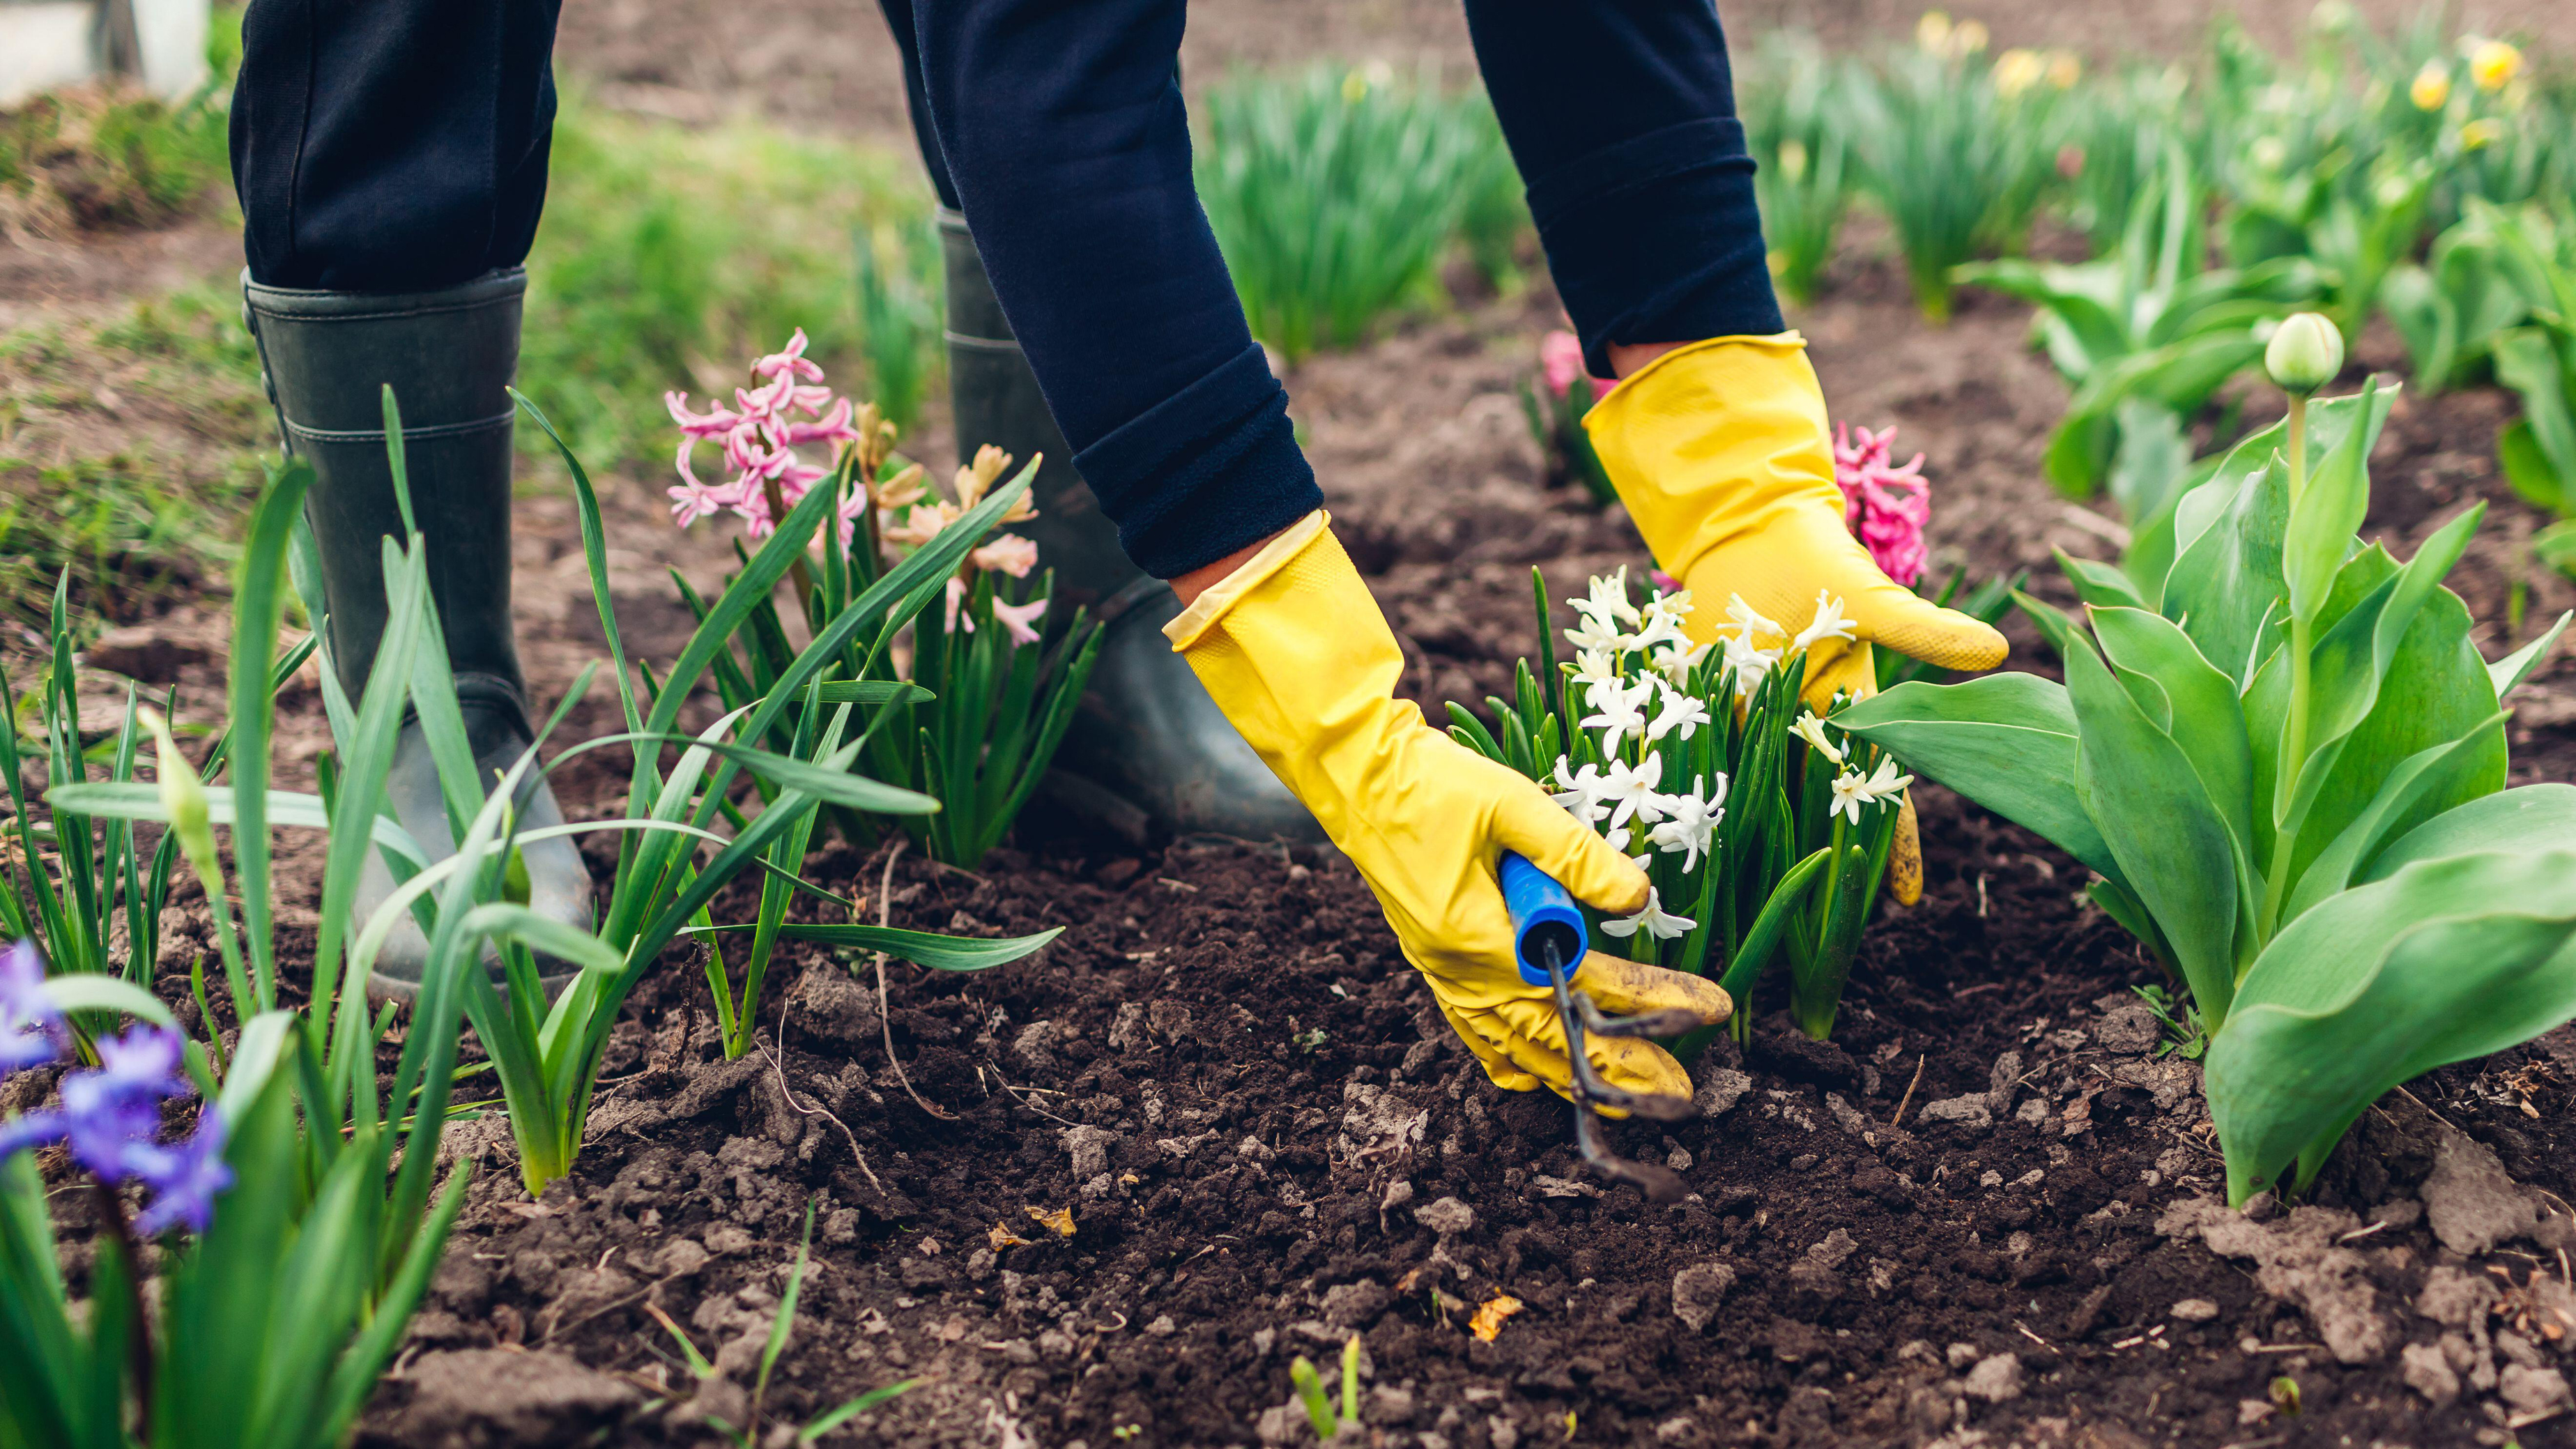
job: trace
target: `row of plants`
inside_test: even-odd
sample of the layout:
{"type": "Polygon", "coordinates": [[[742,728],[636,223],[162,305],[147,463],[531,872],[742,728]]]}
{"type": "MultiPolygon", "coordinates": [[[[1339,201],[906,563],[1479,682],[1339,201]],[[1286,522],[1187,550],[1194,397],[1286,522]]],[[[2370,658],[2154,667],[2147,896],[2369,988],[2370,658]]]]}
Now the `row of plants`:
{"type": "MultiPolygon", "coordinates": [[[[2501,39],[2453,33],[2436,8],[2388,37],[2370,30],[2339,0],[2324,0],[2294,57],[2271,55],[2228,19],[2193,63],[2093,75],[2071,54],[2010,50],[1990,57],[1983,26],[1927,13],[1912,43],[1869,60],[1833,56],[1797,35],[1771,36],[1747,70],[1745,107],[1776,275],[1795,300],[1816,295],[1848,208],[1862,202],[1882,213],[1926,314],[1945,318],[1957,285],[1980,285],[2035,305],[2034,339],[2065,378],[2074,399],[2045,456],[2049,479],[2078,499],[2107,490],[2133,528],[2148,527],[2195,476],[2189,434],[2215,396],[2251,368],[2279,320],[2303,308],[2322,311],[2349,337],[2383,316],[2404,341],[2417,387],[2427,392],[2493,380],[2518,394],[2524,414],[2498,441],[2501,466],[2518,491],[2562,520],[2576,514],[2576,436],[2570,418],[2569,305],[2576,279],[2576,81],[2538,75],[2523,51],[2501,39]],[[2094,258],[2073,264],[2018,256],[2043,218],[2087,240],[2094,258]]],[[[2576,535],[2561,525],[2536,542],[2544,563],[2576,569],[2576,535]]]]}
{"type": "MultiPolygon", "coordinates": [[[[768,965],[785,938],[971,972],[1028,956],[1057,933],[987,941],[891,928],[799,873],[818,832],[910,831],[937,858],[972,864],[1002,834],[1046,762],[1081,683],[1096,630],[1073,618],[1042,648],[1043,592],[1020,604],[994,585],[1027,574],[1028,544],[990,531],[1026,511],[1034,460],[1014,474],[988,449],[941,500],[892,452],[893,424],[827,387],[801,336],[757,363],[729,409],[668,404],[690,441],[715,440],[734,475],[697,499],[743,518],[739,568],[708,596],[678,582],[700,623],[676,658],[658,666],[628,658],[609,586],[604,525],[588,473],[541,409],[519,400],[572,479],[621,730],[539,756],[597,678],[595,663],[555,705],[535,745],[495,781],[478,779],[438,635],[421,535],[385,540],[389,622],[365,687],[351,699],[324,657],[319,675],[332,736],[311,794],[275,786],[275,693],[323,648],[320,630],[279,651],[290,594],[323,619],[299,462],[271,469],[236,570],[228,720],[198,760],[183,752],[163,715],[131,694],[107,749],[82,746],[71,621],[58,590],[46,676],[24,699],[36,734],[0,715],[16,849],[0,857],[0,924],[22,939],[0,962],[0,1074],[61,1067],[49,1103],[0,1122],[0,1444],[335,1444],[347,1438],[434,1268],[470,1170],[440,1173],[439,1134],[461,1112],[504,1111],[530,1195],[572,1170],[610,1030],[643,973],[692,957],[708,974],[729,1055],[747,1051],[768,965]],[[615,835],[618,859],[589,931],[532,912],[515,882],[519,847],[551,835],[615,835]],[[608,818],[530,830],[514,806],[529,782],[602,748],[632,754],[626,799],[608,818]],[[436,857],[383,811],[385,778],[407,716],[418,720],[437,762],[456,850],[436,857]],[[272,834],[319,829],[327,838],[309,980],[281,942],[272,834]],[[428,966],[390,1071],[383,1070],[395,1009],[370,1010],[363,984],[387,936],[408,917],[428,936],[428,966]],[[204,902],[216,960],[193,960],[181,1009],[154,996],[158,923],[187,879],[204,902]],[[470,1024],[500,1100],[457,1104],[460,1042],[470,1024]],[[361,872],[380,853],[400,884],[372,918],[351,920],[361,872]],[[717,920],[727,887],[759,877],[749,921],[717,920]],[[86,1219],[55,1220],[64,1176],[88,1183],[86,1219]],[[63,1274],[68,1236],[97,1245],[85,1283],[63,1274]],[[703,684],[721,701],[712,720],[683,727],[703,684]],[[792,600],[806,644],[790,647],[780,595],[792,600]],[[539,963],[575,972],[549,1002],[539,963]],[[171,1136],[169,1104],[205,1103],[171,1136]],[[28,767],[44,774],[41,799],[20,788],[28,767]]],[[[395,487],[409,517],[397,401],[387,394],[395,487]]],[[[882,1390],[804,1426],[817,1435],[888,1396],[882,1390]]],[[[776,1361],[794,1311],[792,1290],[762,1369],[776,1361]]]]}

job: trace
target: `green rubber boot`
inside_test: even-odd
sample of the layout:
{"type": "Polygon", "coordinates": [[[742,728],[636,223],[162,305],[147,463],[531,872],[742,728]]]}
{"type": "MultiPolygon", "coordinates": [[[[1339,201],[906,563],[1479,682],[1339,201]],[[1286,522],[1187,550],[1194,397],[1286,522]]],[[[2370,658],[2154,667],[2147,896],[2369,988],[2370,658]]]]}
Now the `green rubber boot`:
{"type": "MultiPolygon", "coordinates": [[[[514,268],[439,292],[363,294],[244,285],[245,310],[288,452],[314,468],[305,510],[320,553],[329,658],[353,703],[364,688],[388,617],[380,541],[405,536],[388,460],[380,389],[390,383],[401,410],[410,498],[426,545],[431,588],[470,741],[486,788],[527,749],[532,737],[510,609],[513,404],[505,390],[515,371],[525,276],[514,268]]],[[[406,719],[385,786],[394,815],[433,863],[455,850],[434,762],[417,719],[406,719]]],[[[522,847],[532,909],[587,931],[591,926],[592,882],[572,840],[558,837],[522,847]]],[[[419,991],[428,945],[416,922],[406,918],[388,938],[374,965],[369,994],[382,999],[409,999],[419,991]]],[[[371,852],[356,900],[353,927],[370,919],[396,887],[382,856],[371,852]]],[[[518,804],[522,830],[561,824],[564,816],[543,779],[530,779],[518,804]]],[[[549,994],[570,975],[570,968],[546,961],[549,994]]]]}
{"type": "Polygon", "coordinates": [[[947,289],[947,344],[956,434],[961,459],[988,442],[1022,460],[1044,454],[1032,491],[1038,518],[1015,527],[1037,543],[1042,566],[1053,571],[1058,607],[1086,606],[1105,628],[1086,695],[1060,751],[1048,788],[1059,801],[1139,844],[1157,834],[1218,834],[1248,839],[1322,840],[1320,828],[1241,738],[1160,630],[1182,608],[1168,583],[1145,574],[1125,556],[1114,526],[1072,464],[1071,452],[1001,311],[962,215],[943,209],[939,216],[947,289]]]}

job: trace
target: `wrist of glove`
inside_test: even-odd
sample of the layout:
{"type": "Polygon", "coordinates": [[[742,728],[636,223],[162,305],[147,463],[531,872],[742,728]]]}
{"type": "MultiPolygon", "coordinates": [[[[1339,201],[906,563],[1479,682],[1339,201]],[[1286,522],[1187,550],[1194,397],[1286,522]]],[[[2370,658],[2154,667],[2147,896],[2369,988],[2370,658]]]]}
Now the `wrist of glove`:
{"type": "MultiPolygon", "coordinates": [[[[1425,976],[1446,1018],[1499,1086],[1569,1091],[1569,1063],[1551,992],[1524,984],[1513,961],[1513,930],[1495,876],[1501,850],[1516,850],[1594,909],[1626,915],[1644,905],[1650,887],[1643,870],[1553,803],[1537,784],[1458,745],[1392,694],[1404,668],[1401,651],[1365,585],[1319,511],[1282,534],[1168,624],[1165,632],[1245,739],[1307,808],[1371,887],[1408,961],[1425,976]]],[[[1713,1024],[1732,1010],[1725,993],[1704,979],[1595,954],[1587,959],[1577,981],[1608,1012],[1684,1009],[1713,1024]]],[[[1596,1037],[1587,1041],[1593,1064],[1608,1082],[1634,1092],[1688,1095],[1690,1082],[1679,1064],[1649,1041],[1596,1037]]]]}
{"type": "Polygon", "coordinates": [[[1795,334],[1710,339],[1662,355],[1618,384],[1587,413],[1583,423],[1610,478],[1656,559],[1693,593],[1694,610],[1684,624],[1694,643],[1711,643],[1736,597],[1778,628],[1778,637],[1747,641],[1765,647],[1783,643],[1813,623],[1823,600],[1839,601],[1852,637],[1821,639],[1810,648],[1804,694],[1820,710],[1838,689],[1858,698],[1874,692],[1874,647],[1885,647],[1944,668],[1974,670],[1999,665],[2007,650],[2001,633],[1972,617],[1936,606],[1888,578],[1846,526],[1844,498],[1836,483],[1825,405],[1802,338],[1795,334]]]}

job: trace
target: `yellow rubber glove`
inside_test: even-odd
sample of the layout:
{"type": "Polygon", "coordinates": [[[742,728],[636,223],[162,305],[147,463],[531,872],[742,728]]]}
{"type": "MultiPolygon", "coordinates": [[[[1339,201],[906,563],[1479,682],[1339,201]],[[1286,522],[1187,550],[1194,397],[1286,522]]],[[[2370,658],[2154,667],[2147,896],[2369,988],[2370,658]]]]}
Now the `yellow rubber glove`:
{"type": "Polygon", "coordinates": [[[1964,614],[1938,607],[1888,578],[1848,530],[1830,449],[1826,408],[1801,337],[1794,332],[1772,337],[1721,337],[1666,352],[1619,383],[1586,414],[1583,426],[1654,558],[1692,592],[1694,608],[1683,625],[1696,644],[1713,640],[1733,594],[1792,635],[1813,621],[1821,594],[1840,599],[1856,638],[1820,641],[1810,649],[1804,696],[1820,709],[1838,688],[1860,698],[1874,692],[1873,643],[1948,669],[1985,670],[2003,661],[2007,643],[1997,630],[1964,614]]]}
{"type": "MultiPolygon", "coordinates": [[[[1243,737],[1316,818],[1373,889],[1407,959],[1426,977],[1444,1015],[1500,1087],[1570,1092],[1566,1044],[1550,991],[1524,984],[1513,961],[1513,936],[1496,875],[1500,850],[1518,851],[1595,909],[1626,915],[1644,906],[1650,890],[1645,871],[1556,805],[1538,785],[1430,728],[1415,705],[1393,699],[1404,657],[1374,600],[1319,511],[1290,528],[1195,601],[1164,630],[1243,737]]],[[[1714,1024],[1732,1011],[1726,993],[1707,980],[1596,954],[1587,957],[1576,983],[1612,1014],[1680,1008],[1714,1024]]],[[[1633,1092],[1689,1095],[1689,1078],[1677,1062],[1647,1040],[1589,1037],[1591,1061],[1607,1081],[1633,1092]]]]}

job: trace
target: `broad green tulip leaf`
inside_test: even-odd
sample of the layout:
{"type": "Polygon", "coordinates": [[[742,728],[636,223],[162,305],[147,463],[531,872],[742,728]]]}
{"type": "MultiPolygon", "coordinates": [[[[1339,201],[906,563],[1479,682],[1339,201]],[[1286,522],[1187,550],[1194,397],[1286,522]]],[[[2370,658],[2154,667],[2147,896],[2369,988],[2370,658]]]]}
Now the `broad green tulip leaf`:
{"type": "Polygon", "coordinates": [[[2238,991],[2236,1008],[2209,1048],[2204,1081],[2227,1164],[2231,1202],[2278,1185],[2281,1171],[2303,1156],[2322,1161],[2316,1139],[2337,1133],[2386,1090],[2427,1070],[2512,1040],[2526,1040],[2576,1016],[2576,952],[2565,949],[2576,932],[2576,851],[2479,853],[2419,863],[2383,881],[2337,895],[2285,928],[2254,963],[2238,991]]]}
{"type": "Polygon", "coordinates": [[[2143,607],[2143,601],[2132,581],[2114,565],[2070,556],[2061,549],[2055,551],[2059,566],[2075,589],[2080,601],[2085,605],[2143,607]]]}
{"type": "Polygon", "coordinates": [[[2536,431],[2527,417],[2508,424],[2497,436],[2497,456],[2499,468],[2514,491],[2536,507],[2555,514],[2576,484],[2565,481],[2558,466],[2543,451],[2536,431]]]}
{"type": "Polygon", "coordinates": [[[2500,460],[2510,483],[2531,502],[2560,514],[2576,513],[2576,403],[2566,368],[2546,329],[2522,326],[2497,335],[2493,345],[2497,379],[2522,397],[2523,417],[2499,439],[2500,460]]]}
{"type": "Polygon", "coordinates": [[[976,972],[1023,958],[1047,945],[1063,932],[1061,927],[1022,937],[987,939],[948,936],[942,934],[859,924],[837,925],[788,923],[779,928],[782,937],[815,941],[830,946],[882,952],[931,969],[956,972],[976,972]]]}
{"type": "MultiPolygon", "coordinates": [[[[2468,634],[2473,624],[2464,605],[2446,590],[2437,589],[2421,608],[2400,643],[2370,713],[2339,744],[2331,767],[2297,809],[2297,836],[2274,847],[2293,850],[2287,881],[2292,885],[2345,828],[2365,810],[2400,763],[2423,750],[2468,736],[2496,711],[2491,679],[2468,634]]],[[[2503,788],[2507,771],[2507,743],[2501,730],[2483,733],[2458,772],[2423,807],[2428,816],[2503,788]]]]}
{"type": "Polygon", "coordinates": [[[2131,673],[2154,679],[2166,701],[2172,723],[2165,728],[2182,744],[2232,842],[2241,888],[2250,891],[2255,877],[2251,824],[2253,767],[2246,726],[2233,681],[2207,662],[2178,625],[2138,608],[2096,608],[2090,615],[2104,655],[2126,682],[2131,673]]]}
{"type": "Polygon", "coordinates": [[[2170,735],[2157,728],[2089,646],[2069,655],[2067,690],[2080,730],[2079,773],[2094,821],[2120,868],[2118,877],[2155,916],[2204,1017],[2214,1024],[2225,1018],[2234,983],[2235,945],[2241,903],[2228,828],[2200,781],[2188,752],[2170,735]]]}
{"type": "Polygon", "coordinates": [[[2052,649],[2062,658],[2079,646],[2079,628],[2063,611],[2042,600],[2017,589],[2011,592],[2011,600],[2039,630],[2052,649]]]}
{"type": "Polygon", "coordinates": [[[2164,569],[2170,567],[2170,528],[2164,529],[2162,557],[2149,568],[2140,557],[2140,543],[2151,531],[2153,520],[2170,515],[2171,507],[2193,475],[2192,448],[2181,416],[2168,407],[2141,398],[2124,401],[2116,414],[2119,438],[2108,481],[2108,491],[2131,530],[2132,538],[2124,569],[2139,563],[2130,572],[2130,578],[2149,577],[2160,586],[2164,569]]]}
{"type": "MultiPolygon", "coordinates": [[[[2204,657],[2235,679],[2246,678],[2264,617],[2286,594],[2281,571],[2281,548],[2289,514],[2286,462],[2277,456],[2233,485],[2218,516],[2194,537],[2186,537],[2162,594],[2162,612],[2188,632],[2204,657]]],[[[2194,499],[2228,485],[2224,470],[2211,486],[2190,495],[2194,499]]]]}
{"type": "Polygon", "coordinates": [[[1909,770],[1934,780],[2051,841],[2090,869],[2117,880],[2119,863],[2072,792],[2078,765],[2076,721],[2063,685],[2018,672],[1983,676],[1953,686],[1908,682],[1844,708],[1834,716],[1834,725],[1887,750],[1909,770]]]}
{"type": "Polygon", "coordinates": [[[2563,520],[2534,534],[2531,540],[2533,556],[2546,566],[2564,574],[2576,576],[2576,520],[2563,520]]]}
{"type": "Polygon", "coordinates": [[[2459,739],[2419,751],[2392,770],[2370,803],[2303,872],[2280,918],[2284,923],[2352,885],[2356,875],[2371,862],[2381,848],[2436,813],[2434,802],[2450,798],[2466,784],[2474,781],[2493,752],[2493,742],[2485,736],[2500,732],[2507,713],[2499,712],[2459,739]]]}
{"type": "Polygon", "coordinates": [[[2338,763],[2344,742],[2374,708],[2401,643],[2419,611],[2459,559],[2485,509],[2481,502],[2462,513],[2428,539],[2417,555],[2326,630],[2311,651],[2311,701],[2305,764],[2295,781],[2285,777],[2276,782],[2275,820],[2283,829],[2298,829],[2307,805],[2338,763]]]}
{"type": "Polygon", "coordinates": [[[2069,496],[2089,496],[2112,465],[2117,439],[2117,412],[2124,402],[2143,399],[2185,414],[2197,410],[2218,387],[2259,359],[2265,346],[2248,331],[2194,336],[2124,356],[2096,371],[2080,385],[2043,458],[2043,472],[2069,496]]]}
{"type": "Polygon", "coordinates": [[[2322,609],[2340,568],[2353,549],[2353,538],[2366,516],[2369,498],[2368,459],[2397,391],[2393,385],[2366,389],[2367,406],[2360,424],[2329,450],[2311,450],[2312,467],[2304,489],[2291,503],[2281,561],[2293,618],[2313,621],[2322,609]]]}
{"type": "MultiPolygon", "coordinates": [[[[2287,447],[2287,427],[2284,419],[2241,439],[2223,455],[2194,466],[2195,477],[2175,509],[2175,543],[2177,563],[2237,502],[2242,483],[2287,447]]],[[[2313,458],[2337,446],[2360,418],[2362,398],[2358,396],[2313,400],[2308,407],[2309,447],[2313,458]]],[[[2280,524],[2276,522],[2269,529],[2276,577],[2280,524]]],[[[2179,612],[2168,605],[2160,610],[2179,622],[2179,612]]],[[[2204,654],[2227,666],[2204,645],[2204,654]]]]}
{"type": "Polygon", "coordinates": [[[2087,896],[2118,924],[2142,941],[2168,970],[2177,970],[2172,948],[2146,906],[2127,888],[2106,877],[2098,877],[2087,886],[2087,896]]]}
{"type": "Polygon", "coordinates": [[[2537,852],[2576,850],[2576,785],[2551,782],[2486,793],[2428,819],[2393,842],[2355,873],[2357,884],[2384,879],[2411,864],[2459,855],[2504,850],[2537,852]]]}
{"type": "Polygon", "coordinates": [[[2549,650],[2576,617],[2576,610],[2561,615],[2546,631],[2521,648],[2490,665],[2489,670],[2499,700],[2524,681],[2545,658],[2549,650]]]}

